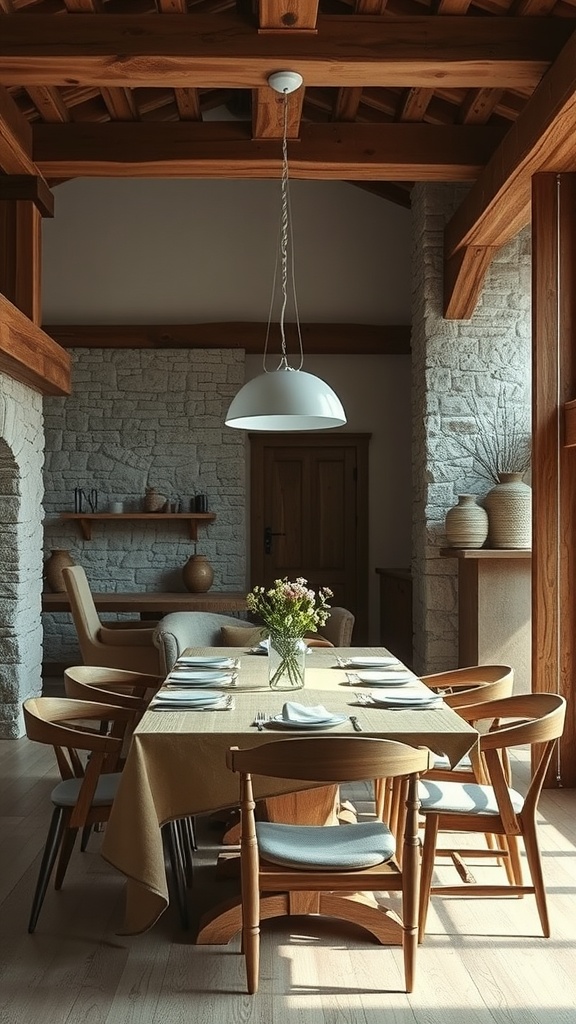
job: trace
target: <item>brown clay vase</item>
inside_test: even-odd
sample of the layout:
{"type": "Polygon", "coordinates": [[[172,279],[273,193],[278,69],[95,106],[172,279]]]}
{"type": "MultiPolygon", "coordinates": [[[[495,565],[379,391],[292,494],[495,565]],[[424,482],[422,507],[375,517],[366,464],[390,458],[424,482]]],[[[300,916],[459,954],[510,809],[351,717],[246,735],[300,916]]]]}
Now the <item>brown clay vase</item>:
{"type": "Polygon", "coordinates": [[[50,555],[44,565],[44,574],[47,585],[52,592],[59,593],[65,592],[66,589],[62,573],[62,569],[76,564],[74,560],[68,551],[64,549],[53,549],[50,555]]]}
{"type": "Polygon", "coordinates": [[[182,572],[184,583],[188,591],[192,593],[203,593],[208,591],[213,583],[214,575],[213,569],[206,556],[199,554],[193,554],[188,560],[183,567],[182,572]]]}

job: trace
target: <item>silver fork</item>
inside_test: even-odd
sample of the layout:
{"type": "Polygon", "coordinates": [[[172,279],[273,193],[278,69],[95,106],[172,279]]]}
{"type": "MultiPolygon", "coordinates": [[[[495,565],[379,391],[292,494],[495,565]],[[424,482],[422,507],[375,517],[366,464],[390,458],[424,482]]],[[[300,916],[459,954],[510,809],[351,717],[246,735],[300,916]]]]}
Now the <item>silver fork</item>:
{"type": "Polygon", "coordinates": [[[258,710],[255,715],[254,722],[259,732],[263,731],[264,724],[268,721],[269,716],[265,712],[258,710]]]}

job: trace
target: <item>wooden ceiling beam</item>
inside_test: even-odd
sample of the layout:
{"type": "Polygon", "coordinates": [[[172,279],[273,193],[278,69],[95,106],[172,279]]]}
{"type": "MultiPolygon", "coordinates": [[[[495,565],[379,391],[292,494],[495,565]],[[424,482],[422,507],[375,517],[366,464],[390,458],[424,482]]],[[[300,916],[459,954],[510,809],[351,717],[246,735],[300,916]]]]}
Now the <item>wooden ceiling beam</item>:
{"type": "Polygon", "coordinates": [[[71,390],[71,360],[69,354],[41,329],[30,320],[12,303],[0,293],[0,370],[43,394],[60,396],[70,394],[71,390]]]}
{"type": "MultiPolygon", "coordinates": [[[[262,354],[264,347],[267,325],[263,322],[211,322],[200,324],[178,325],[129,325],[45,325],[44,330],[64,348],[125,348],[242,349],[251,354],[262,354]]],[[[409,354],[411,350],[411,327],[407,325],[375,325],[340,323],[301,323],[301,328],[304,347],[307,354],[409,354]]],[[[295,325],[288,322],[286,327],[288,342],[297,344],[295,325]]]]}
{"type": "Polygon", "coordinates": [[[573,142],[576,132],[576,32],[564,47],[557,60],[504,138],[475,184],[446,227],[445,233],[446,279],[449,287],[445,291],[445,310],[449,309],[454,319],[465,319],[472,307],[471,288],[478,295],[490,260],[478,256],[479,247],[485,247],[488,255],[513,238],[530,220],[532,176],[543,171],[576,172],[576,153],[573,142]],[[482,268],[482,280],[468,272],[474,261],[482,268]],[[470,247],[469,256],[461,251],[470,247]]]}
{"type": "Polygon", "coordinates": [[[249,22],[231,13],[214,16],[204,14],[160,16],[78,14],[65,19],[40,14],[29,17],[4,15],[0,40],[0,84],[59,86],[72,84],[133,87],[261,88],[280,64],[302,74],[306,85],[337,87],[371,86],[436,87],[441,83],[455,87],[534,88],[574,29],[573,19],[434,17],[416,16],[398,19],[388,17],[322,16],[317,21],[318,32],[256,32],[249,22]]]}
{"type": "Polygon", "coordinates": [[[8,174],[38,175],[38,171],[31,157],[32,147],[32,128],[26,119],[20,112],[14,101],[6,89],[0,86],[0,170],[8,174]]]}
{"type": "Polygon", "coordinates": [[[9,175],[0,177],[0,201],[31,201],[43,217],[54,217],[54,199],[53,195],[44,179],[29,175],[9,175]]]}
{"type": "MultiPolygon", "coordinates": [[[[104,124],[92,123],[70,125],[33,125],[34,158],[45,177],[56,178],[97,176],[247,178],[279,177],[280,149],[274,140],[250,140],[250,124],[244,122],[104,124]]],[[[300,140],[289,146],[290,171],[293,178],[336,180],[474,180],[502,138],[504,129],[494,127],[417,125],[413,124],[306,124],[302,125],[300,140]]]]}

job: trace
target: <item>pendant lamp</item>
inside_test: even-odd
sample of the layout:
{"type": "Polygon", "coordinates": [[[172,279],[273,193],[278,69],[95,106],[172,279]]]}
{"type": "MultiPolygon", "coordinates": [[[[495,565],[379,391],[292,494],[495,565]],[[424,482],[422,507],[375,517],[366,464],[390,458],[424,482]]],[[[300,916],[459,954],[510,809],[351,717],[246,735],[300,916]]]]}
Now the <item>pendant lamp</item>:
{"type": "Polygon", "coordinates": [[[303,371],[303,346],[296,299],[287,151],[288,95],[302,85],[302,76],[294,72],[285,71],[272,74],[268,80],[269,85],[284,96],[282,150],[281,209],[279,251],[276,260],[276,268],[280,267],[281,306],[279,320],[281,347],[280,360],[276,369],[268,372],[266,365],[276,282],[275,271],[263,359],[264,372],[244,385],[230,404],[225,422],[230,427],[255,431],[305,431],[337,427],[346,424],[346,417],[340,400],[327,383],[314,375],[303,371]],[[299,346],[299,366],[291,366],[288,359],[285,334],[285,314],[288,301],[289,285],[292,294],[299,346]]]}

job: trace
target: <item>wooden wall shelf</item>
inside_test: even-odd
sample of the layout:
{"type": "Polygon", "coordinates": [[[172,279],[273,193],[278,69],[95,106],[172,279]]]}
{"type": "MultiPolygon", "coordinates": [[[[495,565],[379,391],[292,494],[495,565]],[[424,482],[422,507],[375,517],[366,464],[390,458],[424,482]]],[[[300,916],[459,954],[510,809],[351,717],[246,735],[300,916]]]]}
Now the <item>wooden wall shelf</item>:
{"type": "Polygon", "coordinates": [[[443,557],[450,557],[467,560],[474,559],[478,560],[489,559],[493,560],[502,559],[522,559],[531,558],[532,554],[531,549],[491,549],[487,548],[473,549],[441,548],[439,554],[443,557]]]}
{"type": "Polygon", "coordinates": [[[92,534],[92,523],[96,521],[107,522],[122,522],[135,520],[142,521],[162,521],[171,522],[176,520],[187,522],[189,526],[190,539],[197,541],[197,534],[198,526],[204,524],[206,525],[214,521],[216,517],[215,513],[159,513],[130,512],[121,514],[109,513],[60,513],[60,520],[76,520],[79,524],[85,539],[90,541],[92,534]]]}

